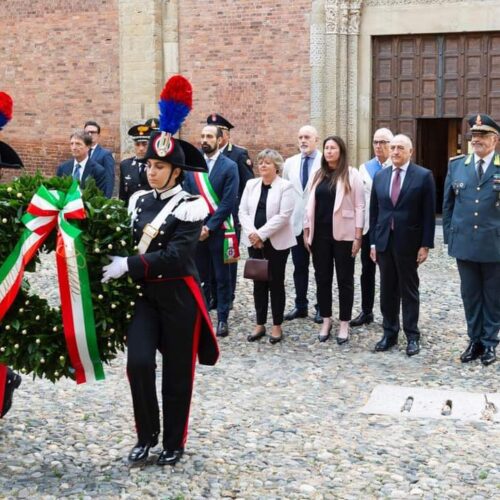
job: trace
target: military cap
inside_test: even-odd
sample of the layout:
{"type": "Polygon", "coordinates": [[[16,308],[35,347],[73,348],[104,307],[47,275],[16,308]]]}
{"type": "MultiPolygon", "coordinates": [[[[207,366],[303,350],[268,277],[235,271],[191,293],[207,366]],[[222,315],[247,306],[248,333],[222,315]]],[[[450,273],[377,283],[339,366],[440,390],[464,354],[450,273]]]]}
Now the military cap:
{"type": "Polygon", "coordinates": [[[203,155],[197,148],[188,142],[180,139],[174,138],[160,131],[152,132],[149,142],[147,151],[144,160],[153,159],[169,163],[184,170],[200,172],[208,172],[208,168],[203,155]]]}
{"type": "Polygon", "coordinates": [[[214,113],[207,117],[207,124],[210,125],[214,125],[224,129],[230,130],[231,129],[235,127],[227,120],[222,116],[218,114],[214,113]]]}
{"type": "Polygon", "coordinates": [[[489,116],[485,114],[478,114],[474,116],[471,116],[468,121],[470,128],[470,133],[491,133],[500,134],[500,126],[489,116]]]}
{"type": "Polygon", "coordinates": [[[156,118],[149,118],[145,123],[145,125],[149,126],[152,131],[155,131],[159,130],[159,120],[156,118]]]}
{"type": "Polygon", "coordinates": [[[145,141],[147,142],[152,131],[158,129],[153,129],[150,124],[155,120],[150,118],[146,123],[142,124],[138,124],[132,127],[128,131],[128,135],[131,136],[134,142],[145,141]]]}

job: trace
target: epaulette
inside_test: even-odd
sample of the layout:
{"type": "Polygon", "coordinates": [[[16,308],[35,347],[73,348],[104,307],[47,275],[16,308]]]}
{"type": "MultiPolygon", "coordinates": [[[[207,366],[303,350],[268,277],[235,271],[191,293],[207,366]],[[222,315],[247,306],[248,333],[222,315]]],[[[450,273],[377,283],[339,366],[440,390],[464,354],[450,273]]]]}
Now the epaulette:
{"type": "Polygon", "coordinates": [[[454,156],[449,158],[449,161],[453,161],[457,159],[463,158],[467,155],[463,154],[459,154],[461,155],[454,156]]]}
{"type": "Polygon", "coordinates": [[[174,209],[173,215],[179,220],[189,222],[194,222],[203,221],[209,214],[208,206],[203,197],[194,195],[190,195],[185,197],[181,203],[174,209]]]}
{"type": "Polygon", "coordinates": [[[133,213],[135,211],[136,205],[138,201],[142,196],[152,192],[152,190],[140,190],[135,192],[130,196],[128,206],[128,213],[129,215],[133,213]]]}

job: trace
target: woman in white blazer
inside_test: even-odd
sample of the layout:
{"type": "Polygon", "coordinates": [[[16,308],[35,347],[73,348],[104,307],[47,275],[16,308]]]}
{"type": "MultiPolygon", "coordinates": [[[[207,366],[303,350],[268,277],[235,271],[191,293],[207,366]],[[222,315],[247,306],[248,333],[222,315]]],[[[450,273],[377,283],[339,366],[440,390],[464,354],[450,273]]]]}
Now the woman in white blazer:
{"type": "Polygon", "coordinates": [[[354,294],[354,258],[361,248],[362,234],[364,223],[364,199],[363,184],[358,170],[348,166],[346,146],[341,137],[331,136],[326,138],[323,144],[323,154],[321,166],[313,178],[304,220],[304,234],[305,246],[312,252],[317,288],[317,296],[320,314],[324,321],[318,338],[322,343],[330,337],[332,321],[332,287],[334,264],[337,275],[337,281],[339,292],[339,313],[340,325],[336,341],[340,345],[348,341],[354,294]]]}
{"type": "Polygon", "coordinates": [[[285,302],[285,288],[284,284],[286,263],[290,249],[296,242],[291,219],[294,207],[294,191],[291,183],[278,176],[284,160],[276,150],[264,149],[257,157],[258,169],[261,177],[247,181],[241,200],[238,214],[242,230],[240,241],[249,248],[249,256],[253,258],[266,258],[269,262],[270,282],[254,281],[254,301],[256,312],[256,325],[254,331],[246,337],[248,341],[254,341],[264,336],[266,332],[265,326],[267,319],[268,305],[270,293],[273,325],[269,340],[272,345],[282,340],[283,335],[281,325],[283,321],[285,302]]]}

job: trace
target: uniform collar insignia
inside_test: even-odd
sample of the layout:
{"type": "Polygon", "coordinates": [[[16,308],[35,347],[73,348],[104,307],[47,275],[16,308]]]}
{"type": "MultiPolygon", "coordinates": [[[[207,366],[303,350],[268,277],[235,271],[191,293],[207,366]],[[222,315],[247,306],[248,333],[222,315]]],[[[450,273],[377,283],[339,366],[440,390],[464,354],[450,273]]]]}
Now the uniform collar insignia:
{"type": "Polygon", "coordinates": [[[494,157],[494,164],[496,167],[500,167],[500,156],[497,152],[494,157]]]}
{"type": "Polygon", "coordinates": [[[471,154],[469,154],[466,159],[465,161],[465,165],[469,165],[471,163],[473,155],[471,154]]]}

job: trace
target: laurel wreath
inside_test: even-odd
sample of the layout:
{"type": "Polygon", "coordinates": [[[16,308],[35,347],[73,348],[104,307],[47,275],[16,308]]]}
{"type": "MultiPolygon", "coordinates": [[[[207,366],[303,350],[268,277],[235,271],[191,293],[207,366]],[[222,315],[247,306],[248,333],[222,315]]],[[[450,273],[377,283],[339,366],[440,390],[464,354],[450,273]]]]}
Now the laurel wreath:
{"type": "MultiPolygon", "coordinates": [[[[108,254],[126,256],[134,253],[129,217],[122,200],[105,198],[91,179],[82,192],[87,218],[81,221],[74,222],[83,232],[81,237],[85,248],[90,284],[98,345],[102,363],[109,363],[124,347],[127,324],[131,318],[136,298],[141,293],[129,277],[101,284],[102,266],[109,263],[108,254]]],[[[27,267],[22,286],[14,302],[0,323],[0,362],[24,373],[29,373],[36,377],[44,377],[54,382],[63,377],[73,378],[74,372],[68,356],[64,337],[61,313],[58,307],[51,307],[46,299],[34,293],[30,288],[29,279],[30,273],[36,273],[40,260],[38,254],[27,267]]],[[[71,177],[47,179],[38,173],[33,176],[23,176],[8,184],[0,185],[0,266],[12,251],[25,227],[21,222],[21,218],[34,194],[42,184],[48,189],[67,191],[72,183],[71,177]]],[[[44,243],[40,251],[51,252],[55,250],[56,235],[54,230],[44,243]]],[[[53,283],[46,283],[46,287],[59,287],[55,278],[53,283]]]]}

